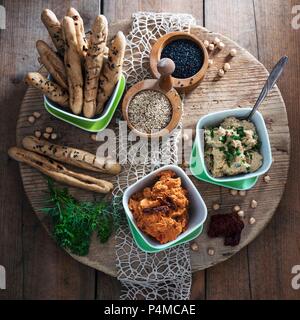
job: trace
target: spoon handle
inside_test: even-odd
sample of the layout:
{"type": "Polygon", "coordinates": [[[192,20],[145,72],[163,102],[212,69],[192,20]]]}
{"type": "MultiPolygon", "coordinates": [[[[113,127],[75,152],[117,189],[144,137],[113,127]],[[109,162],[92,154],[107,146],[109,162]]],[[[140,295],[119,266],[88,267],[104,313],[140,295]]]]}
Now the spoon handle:
{"type": "Polygon", "coordinates": [[[277,63],[273,69],[272,70],[260,94],[252,110],[246,120],[250,120],[260,105],[264,100],[269,92],[274,86],[281,74],[288,60],[288,56],[283,56],[277,63]]]}

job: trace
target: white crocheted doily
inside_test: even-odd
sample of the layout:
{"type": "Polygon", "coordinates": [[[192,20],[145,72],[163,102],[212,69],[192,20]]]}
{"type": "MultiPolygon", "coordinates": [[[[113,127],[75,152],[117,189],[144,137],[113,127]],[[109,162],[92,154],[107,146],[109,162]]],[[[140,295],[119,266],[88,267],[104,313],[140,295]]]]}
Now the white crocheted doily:
{"type": "MultiPolygon", "coordinates": [[[[116,261],[118,273],[118,278],[122,284],[121,299],[162,299],[166,300],[189,299],[191,283],[191,270],[189,246],[185,244],[154,254],[142,252],[134,242],[123,211],[114,213],[119,223],[116,235],[116,261]]],[[[195,25],[195,20],[191,15],[185,14],[138,12],[133,15],[132,30],[127,37],[127,46],[123,70],[127,78],[127,86],[131,86],[137,82],[150,77],[149,68],[149,56],[153,42],[164,34],[174,31],[188,31],[191,25],[195,25]]],[[[127,162],[123,167],[122,173],[117,178],[117,185],[113,193],[115,202],[120,201],[122,195],[126,188],[157,167],[167,164],[177,163],[177,142],[179,138],[182,124],[180,123],[178,127],[167,140],[157,145],[156,152],[149,154],[148,145],[140,144],[136,147],[130,143],[122,144],[122,137],[118,137],[119,157],[123,154],[129,152],[127,162]],[[140,162],[136,163],[137,154],[140,162]]]]}

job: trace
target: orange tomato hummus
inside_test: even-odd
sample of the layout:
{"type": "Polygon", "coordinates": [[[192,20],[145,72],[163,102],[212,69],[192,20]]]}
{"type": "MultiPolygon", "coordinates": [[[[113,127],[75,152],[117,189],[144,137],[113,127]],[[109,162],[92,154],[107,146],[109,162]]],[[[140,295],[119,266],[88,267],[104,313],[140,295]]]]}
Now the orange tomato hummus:
{"type": "Polygon", "coordinates": [[[189,201],[187,195],[187,190],[181,186],[181,178],[176,176],[175,172],[168,170],[158,173],[158,181],[151,187],[147,187],[142,191],[134,194],[129,200],[129,207],[133,215],[137,225],[141,230],[163,244],[176,239],[180,234],[186,230],[188,222],[188,211],[189,201]]]}

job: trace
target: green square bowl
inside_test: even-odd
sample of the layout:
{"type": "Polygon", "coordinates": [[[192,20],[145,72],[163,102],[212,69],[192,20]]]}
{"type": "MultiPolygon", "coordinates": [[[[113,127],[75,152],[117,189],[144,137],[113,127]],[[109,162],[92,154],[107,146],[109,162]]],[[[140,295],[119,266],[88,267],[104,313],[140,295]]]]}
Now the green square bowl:
{"type": "Polygon", "coordinates": [[[263,157],[263,164],[257,171],[248,173],[240,174],[233,176],[228,176],[216,178],[211,175],[205,163],[204,154],[204,128],[209,127],[213,127],[221,123],[225,118],[230,117],[245,118],[253,108],[236,108],[227,110],[210,113],[200,118],[197,124],[196,131],[196,135],[193,152],[192,152],[190,164],[190,170],[195,177],[201,180],[214,184],[238,190],[248,190],[254,186],[260,176],[266,173],[269,169],[272,163],[272,153],[267,129],[262,115],[258,110],[253,116],[251,121],[253,122],[256,128],[261,144],[260,152],[263,157]]]}
{"type": "Polygon", "coordinates": [[[98,132],[104,130],[109,124],[116,110],[121,99],[125,89],[126,81],[125,76],[122,74],[108,102],[107,102],[101,117],[89,119],[82,116],[73,114],[64,109],[54,102],[45,96],[44,97],[44,105],[46,109],[50,114],[59,119],[82,129],[86,131],[93,132],[98,132]]]}
{"type": "Polygon", "coordinates": [[[200,234],[202,230],[202,228],[207,216],[207,208],[200,194],[185,172],[179,167],[175,165],[167,165],[153,171],[126,189],[126,190],[123,196],[123,205],[129,225],[131,231],[134,239],[140,249],[147,252],[158,252],[175,246],[192,240],[200,234]],[[176,239],[165,244],[161,244],[151,237],[140,230],[137,225],[128,204],[130,198],[133,194],[142,190],[146,187],[148,187],[154,184],[157,178],[158,173],[167,170],[171,170],[175,172],[177,176],[181,178],[183,187],[188,191],[190,203],[189,210],[189,221],[187,229],[182,233],[176,239]]]}
{"type": "Polygon", "coordinates": [[[217,182],[212,180],[209,175],[207,175],[200,160],[200,157],[198,149],[196,142],[195,142],[192,150],[189,168],[193,176],[199,180],[203,181],[217,185],[227,188],[238,190],[248,190],[252,188],[257,182],[259,177],[257,176],[251,178],[247,178],[243,180],[236,181],[222,182],[217,182]]]}
{"type": "MultiPolygon", "coordinates": [[[[149,253],[156,253],[166,249],[157,249],[153,247],[146,242],[144,240],[136,230],[136,229],[130,219],[127,219],[129,224],[129,227],[133,236],[133,238],[138,248],[139,248],[143,251],[149,253]]],[[[193,240],[199,236],[202,232],[203,228],[203,224],[197,228],[193,232],[182,239],[177,241],[168,247],[169,248],[175,247],[176,246],[193,240]]]]}

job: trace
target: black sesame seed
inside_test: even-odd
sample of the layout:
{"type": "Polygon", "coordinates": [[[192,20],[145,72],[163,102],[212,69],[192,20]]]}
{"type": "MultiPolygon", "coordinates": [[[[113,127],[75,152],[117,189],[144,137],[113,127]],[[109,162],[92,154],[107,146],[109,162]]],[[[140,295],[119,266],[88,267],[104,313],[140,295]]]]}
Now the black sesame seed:
{"type": "Polygon", "coordinates": [[[203,64],[204,60],[204,56],[203,52],[196,43],[190,40],[183,39],[179,39],[171,42],[163,49],[161,54],[161,58],[169,58],[174,61],[175,65],[175,70],[172,75],[174,77],[179,79],[192,77],[194,75],[200,70],[203,64]]]}

